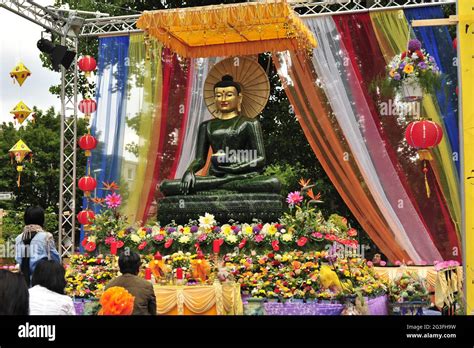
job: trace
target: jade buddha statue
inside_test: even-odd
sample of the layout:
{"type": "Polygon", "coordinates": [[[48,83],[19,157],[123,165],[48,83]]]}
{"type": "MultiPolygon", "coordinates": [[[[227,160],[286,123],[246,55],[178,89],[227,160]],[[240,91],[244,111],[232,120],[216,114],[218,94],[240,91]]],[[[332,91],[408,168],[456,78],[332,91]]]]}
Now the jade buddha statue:
{"type": "Polygon", "coordinates": [[[240,84],[229,75],[224,75],[221,80],[214,85],[214,98],[218,117],[204,122],[200,124],[197,138],[195,159],[189,165],[181,180],[163,180],[160,186],[160,190],[165,196],[186,195],[215,190],[222,190],[243,193],[279,193],[281,185],[276,177],[262,175],[266,160],[261,127],[259,121],[255,118],[250,118],[241,114],[241,107],[245,92],[240,84]],[[209,171],[207,176],[197,176],[196,173],[206,166],[209,149],[212,153],[209,171]]]}

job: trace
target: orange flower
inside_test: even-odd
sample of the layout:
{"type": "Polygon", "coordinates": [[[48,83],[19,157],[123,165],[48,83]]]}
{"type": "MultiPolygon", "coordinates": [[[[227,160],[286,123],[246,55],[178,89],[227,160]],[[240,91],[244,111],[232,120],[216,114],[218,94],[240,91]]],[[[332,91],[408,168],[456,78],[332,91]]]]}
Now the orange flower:
{"type": "Polygon", "coordinates": [[[320,200],[321,196],[321,193],[320,192],[315,196],[312,189],[310,189],[307,191],[307,195],[313,200],[320,200]]]}
{"type": "Polygon", "coordinates": [[[105,199],[103,198],[92,198],[91,200],[94,204],[98,204],[102,205],[105,201],[105,199]]]}
{"type": "Polygon", "coordinates": [[[100,299],[100,303],[102,307],[98,314],[101,315],[131,315],[133,311],[135,297],[128,292],[125,288],[121,287],[111,287],[105,291],[102,295],[100,299]]]}
{"type": "Polygon", "coordinates": [[[301,187],[305,187],[309,185],[311,180],[311,179],[306,180],[302,178],[299,181],[299,183],[301,187]]]}
{"type": "Polygon", "coordinates": [[[112,182],[108,183],[110,182],[103,182],[104,190],[108,190],[115,191],[119,189],[119,187],[113,180],[112,182]]]}

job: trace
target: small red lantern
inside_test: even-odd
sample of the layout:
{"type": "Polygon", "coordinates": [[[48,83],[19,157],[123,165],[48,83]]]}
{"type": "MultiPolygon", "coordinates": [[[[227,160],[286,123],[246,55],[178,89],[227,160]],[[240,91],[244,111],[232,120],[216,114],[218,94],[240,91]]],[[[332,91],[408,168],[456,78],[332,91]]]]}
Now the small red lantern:
{"type": "Polygon", "coordinates": [[[91,150],[95,149],[97,145],[97,141],[95,137],[89,134],[87,134],[82,136],[79,140],[79,145],[82,150],[85,150],[85,156],[87,157],[91,156],[91,150]]]}
{"type": "Polygon", "coordinates": [[[431,154],[427,149],[437,146],[441,141],[443,137],[443,132],[442,127],[433,121],[425,120],[411,122],[406,129],[405,137],[409,145],[417,149],[419,157],[423,162],[423,170],[427,195],[428,199],[430,196],[430,189],[428,184],[427,175],[428,169],[426,165],[426,161],[432,160],[431,154]]]}
{"type": "Polygon", "coordinates": [[[84,99],[80,101],[78,107],[81,112],[82,112],[87,120],[90,118],[91,114],[95,112],[97,108],[97,106],[96,102],[92,99],[84,99]]]}
{"type": "Polygon", "coordinates": [[[90,77],[90,72],[95,70],[97,65],[95,60],[92,56],[86,55],[81,58],[78,62],[78,66],[80,70],[85,72],[85,77],[90,77]]]}
{"type": "Polygon", "coordinates": [[[85,196],[88,197],[90,196],[90,192],[94,190],[95,189],[97,185],[96,181],[93,177],[87,176],[86,176],[79,179],[78,186],[84,193],[85,196]]]}
{"type": "Polygon", "coordinates": [[[93,211],[88,209],[84,210],[82,210],[82,211],[78,213],[77,218],[80,224],[84,225],[88,225],[92,224],[94,219],[95,219],[95,215],[93,211]]]}

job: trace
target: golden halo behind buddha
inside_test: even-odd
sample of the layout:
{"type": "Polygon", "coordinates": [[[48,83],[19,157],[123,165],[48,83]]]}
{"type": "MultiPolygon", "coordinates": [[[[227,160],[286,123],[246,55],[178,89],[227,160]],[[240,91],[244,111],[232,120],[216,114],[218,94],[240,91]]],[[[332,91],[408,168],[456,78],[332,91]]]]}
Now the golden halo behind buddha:
{"type": "Polygon", "coordinates": [[[240,84],[243,97],[241,108],[241,115],[251,118],[258,116],[263,110],[268,100],[270,93],[270,86],[268,77],[265,71],[260,65],[257,60],[241,57],[232,57],[223,60],[213,66],[206,79],[204,86],[204,99],[209,112],[215,117],[220,116],[216,106],[214,96],[214,85],[220,81],[224,75],[231,75],[234,81],[240,84]]]}

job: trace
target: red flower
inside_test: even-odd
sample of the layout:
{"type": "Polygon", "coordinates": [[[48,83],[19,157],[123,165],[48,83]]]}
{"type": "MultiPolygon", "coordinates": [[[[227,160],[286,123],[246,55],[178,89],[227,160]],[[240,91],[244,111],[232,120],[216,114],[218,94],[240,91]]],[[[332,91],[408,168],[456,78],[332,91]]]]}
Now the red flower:
{"type": "Polygon", "coordinates": [[[278,294],[279,293],[281,292],[280,289],[276,288],[275,287],[274,292],[278,294]]]}
{"type": "Polygon", "coordinates": [[[169,248],[173,243],[173,239],[171,238],[169,238],[166,242],[164,246],[166,247],[164,248],[169,248]]]}
{"type": "Polygon", "coordinates": [[[415,52],[419,58],[420,60],[424,60],[424,56],[421,50],[419,50],[415,51],[415,52]]]}
{"type": "Polygon", "coordinates": [[[96,243],[92,242],[87,242],[85,246],[85,248],[88,252],[92,252],[93,251],[96,249],[96,243]]]}
{"type": "Polygon", "coordinates": [[[274,256],[274,254],[273,253],[269,253],[267,256],[269,257],[267,258],[273,258],[274,256]]]}
{"type": "Polygon", "coordinates": [[[407,52],[406,51],[402,53],[401,57],[402,61],[407,55],[407,52]]]}
{"type": "Polygon", "coordinates": [[[297,245],[301,247],[302,247],[307,243],[308,239],[306,237],[302,237],[297,241],[297,245]]]}
{"type": "Polygon", "coordinates": [[[81,243],[82,246],[85,247],[86,247],[86,246],[88,242],[88,241],[87,237],[83,239],[81,243]]]}
{"type": "Polygon", "coordinates": [[[139,250],[143,250],[147,245],[147,242],[145,241],[143,241],[138,247],[139,250]]]}
{"type": "Polygon", "coordinates": [[[124,242],[120,240],[118,240],[116,246],[117,244],[117,248],[122,248],[124,246],[124,242]]]}
{"type": "Polygon", "coordinates": [[[274,251],[278,251],[280,249],[279,246],[279,241],[277,240],[273,240],[271,244],[274,251]]]}
{"type": "Polygon", "coordinates": [[[241,249],[246,245],[247,240],[245,239],[243,239],[239,244],[238,246],[240,250],[241,249]]]}
{"type": "Polygon", "coordinates": [[[353,237],[357,236],[357,231],[353,228],[352,228],[348,230],[347,233],[349,236],[353,237]]]}

